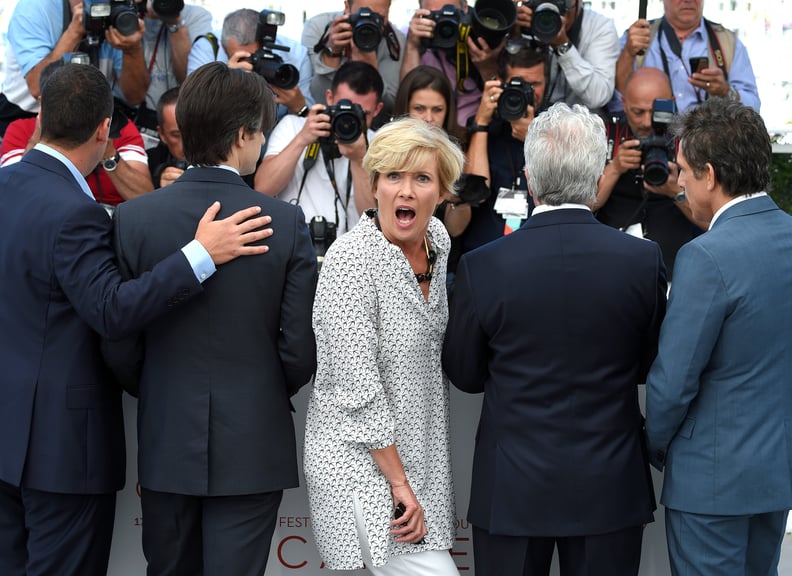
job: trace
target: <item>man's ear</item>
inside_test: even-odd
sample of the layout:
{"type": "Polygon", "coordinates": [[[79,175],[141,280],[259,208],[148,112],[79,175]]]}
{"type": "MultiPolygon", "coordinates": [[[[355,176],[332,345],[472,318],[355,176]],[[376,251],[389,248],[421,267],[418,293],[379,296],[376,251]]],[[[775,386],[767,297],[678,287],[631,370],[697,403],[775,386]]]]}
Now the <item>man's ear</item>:
{"type": "Polygon", "coordinates": [[[109,117],[103,120],[100,124],[97,129],[96,136],[97,141],[106,144],[110,138],[109,136],[111,120],[109,117]]]}
{"type": "Polygon", "coordinates": [[[326,89],[325,99],[328,107],[334,105],[334,95],[331,89],[326,89]]]}
{"type": "Polygon", "coordinates": [[[706,170],[707,184],[707,189],[710,190],[714,189],[718,185],[717,176],[714,166],[711,163],[707,162],[705,166],[706,170]]]}

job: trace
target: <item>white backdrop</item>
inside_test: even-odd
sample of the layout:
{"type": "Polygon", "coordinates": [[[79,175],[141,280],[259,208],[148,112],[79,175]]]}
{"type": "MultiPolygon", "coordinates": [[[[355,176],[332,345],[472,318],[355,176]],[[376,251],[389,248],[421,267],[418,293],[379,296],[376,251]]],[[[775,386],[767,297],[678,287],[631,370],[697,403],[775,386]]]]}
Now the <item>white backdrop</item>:
{"type": "MultiPolygon", "coordinates": [[[[335,572],[324,569],[312,539],[307,498],[303,487],[285,491],[278,522],[272,544],[266,576],[367,575],[367,570],[335,572]]],[[[451,397],[452,459],[457,500],[457,537],[452,553],[462,576],[474,575],[471,529],[465,518],[470,487],[470,475],[474,437],[479,417],[482,396],[464,394],[452,388],[451,397]]],[[[126,489],[119,495],[109,572],[109,576],[139,576],[145,573],[145,563],[141,547],[141,530],[142,522],[139,498],[136,489],[136,401],[125,395],[125,408],[128,460],[126,489]]],[[[641,576],[667,576],[669,572],[661,508],[655,513],[656,521],[646,528],[643,546],[641,576]]],[[[301,462],[302,458],[302,441],[309,388],[307,385],[293,401],[296,408],[295,421],[301,462]]],[[[655,472],[655,490],[659,500],[661,477],[655,472]]],[[[554,565],[552,574],[558,575],[557,567],[554,565]]]]}

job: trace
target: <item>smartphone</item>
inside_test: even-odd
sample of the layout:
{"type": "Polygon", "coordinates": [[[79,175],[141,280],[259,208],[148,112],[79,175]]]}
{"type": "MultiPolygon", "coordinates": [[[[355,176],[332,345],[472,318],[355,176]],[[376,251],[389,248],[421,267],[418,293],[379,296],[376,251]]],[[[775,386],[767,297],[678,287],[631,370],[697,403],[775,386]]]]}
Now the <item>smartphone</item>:
{"type": "Polygon", "coordinates": [[[709,67],[709,58],[705,56],[701,57],[691,57],[689,60],[691,76],[694,73],[700,72],[704,69],[709,67]]]}
{"type": "Polygon", "coordinates": [[[394,513],[394,518],[397,519],[401,517],[406,511],[406,506],[401,502],[400,502],[395,506],[394,513]]]}

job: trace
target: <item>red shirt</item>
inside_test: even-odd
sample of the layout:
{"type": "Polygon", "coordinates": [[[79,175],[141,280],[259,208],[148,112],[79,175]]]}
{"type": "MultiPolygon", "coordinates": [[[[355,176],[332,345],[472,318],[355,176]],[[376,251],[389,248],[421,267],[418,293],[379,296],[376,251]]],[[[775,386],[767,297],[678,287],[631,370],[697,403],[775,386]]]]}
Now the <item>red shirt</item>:
{"type": "MultiPolygon", "coordinates": [[[[14,121],[8,127],[0,145],[0,167],[6,166],[19,161],[24,154],[25,148],[35,131],[37,118],[27,118],[14,121]]],[[[114,146],[121,157],[126,161],[139,161],[147,165],[147,159],[142,138],[136,126],[129,119],[126,125],[122,128],[119,137],[113,140],[114,146]]],[[[118,192],[104,169],[99,165],[86,178],[87,183],[97,201],[114,206],[124,201],[118,192]]]]}

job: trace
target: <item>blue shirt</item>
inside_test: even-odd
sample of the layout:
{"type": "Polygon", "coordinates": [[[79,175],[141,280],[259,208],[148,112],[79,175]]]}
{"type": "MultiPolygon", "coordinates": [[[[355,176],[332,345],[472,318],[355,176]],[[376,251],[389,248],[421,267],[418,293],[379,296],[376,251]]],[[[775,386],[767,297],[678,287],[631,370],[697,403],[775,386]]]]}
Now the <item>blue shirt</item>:
{"type": "MultiPolygon", "coordinates": [[[[306,48],[298,42],[289,38],[277,35],[275,39],[275,44],[288,47],[290,51],[273,50],[273,52],[282,58],[284,64],[292,64],[299,72],[299,79],[298,86],[304,97],[308,106],[312,106],[315,102],[311,95],[310,88],[312,73],[312,69],[306,48]]],[[[228,56],[221,43],[218,48],[216,59],[211,42],[206,37],[195,40],[188,58],[187,71],[188,75],[204,64],[214,61],[228,63],[228,56]]],[[[278,118],[280,119],[289,112],[286,106],[278,104],[278,118]]]]}
{"type": "MultiPolygon", "coordinates": [[[[660,29],[651,43],[645,58],[644,67],[652,67],[664,70],[661,52],[665,54],[668,64],[673,91],[677,106],[680,113],[698,104],[706,98],[706,92],[702,91],[697,95],[697,89],[688,82],[689,72],[689,58],[694,57],[708,56],[710,60],[709,67],[716,67],[709,45],[709,40],[703,18],[697,29],[681,43],[681,59],[676,56],[668,43],[667,36],[664,32],[659,43],[656,37],[660,35],[660,29]]],[[[735,50],[733,59],[728,68],[728,82],[739,94],[742,103],[753,108],[758,112],[761,106],[755,78],[746,48],[739,38],[735,38],[735,50]]],[[[621,38],[621,47],[623,51],[627,38],[627,31],[621,38]]],[[[623,109],[619,97],[619,106],[611,106],[611,109],[623,109]]]]}
{"type": "MultiPolygon", "coordinates": [[[[196,240],[194,239],[181,249],[187,259],[199,283],[203,283],[207,279],[217,270],[209,254],[203,246],[196,240]]],[[[61,162],[67,168],[83,191],[93,201],[94,199],[93,194],[89,188],[85,179],[70,160],[60,152],[42,143],[37,143],[35,149],[52,157],[61,162]]]]}

